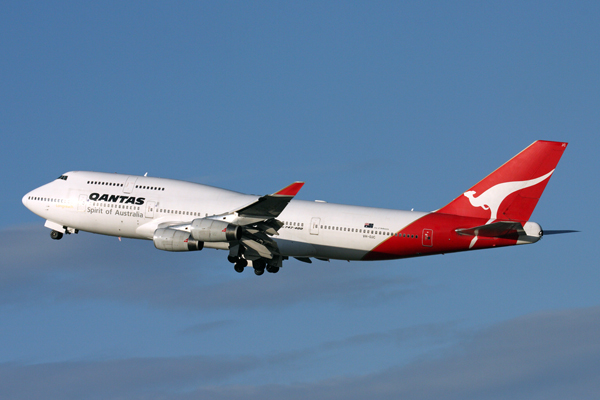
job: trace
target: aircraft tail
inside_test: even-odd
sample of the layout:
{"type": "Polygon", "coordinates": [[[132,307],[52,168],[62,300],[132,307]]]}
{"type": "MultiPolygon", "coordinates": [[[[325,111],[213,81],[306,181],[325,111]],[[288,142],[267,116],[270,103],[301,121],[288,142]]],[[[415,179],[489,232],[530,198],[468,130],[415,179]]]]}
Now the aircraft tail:
{"type": "Polygon", "coordinates": [[[536,141],[468,190],[436,212],[441,213],[488,219],[488,224],[497,220],[506,221],[528,221],[548,181],[567,146],[566,142],[536,141]]]}

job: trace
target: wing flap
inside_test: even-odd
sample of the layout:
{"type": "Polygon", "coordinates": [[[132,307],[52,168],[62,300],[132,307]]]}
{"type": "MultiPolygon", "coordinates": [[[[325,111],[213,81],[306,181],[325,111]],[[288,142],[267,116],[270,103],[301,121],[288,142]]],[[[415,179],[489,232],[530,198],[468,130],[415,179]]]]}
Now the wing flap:
{"type": "Polygon", "coordinates": [[[259,254],[259,256],[264,258],[271,259],[273,258],[273,254],[267,247],[260,243],[251,239],[247,238],[242,238],[241,241],[243,245],[248,247],[250,248],[259,254]]]}

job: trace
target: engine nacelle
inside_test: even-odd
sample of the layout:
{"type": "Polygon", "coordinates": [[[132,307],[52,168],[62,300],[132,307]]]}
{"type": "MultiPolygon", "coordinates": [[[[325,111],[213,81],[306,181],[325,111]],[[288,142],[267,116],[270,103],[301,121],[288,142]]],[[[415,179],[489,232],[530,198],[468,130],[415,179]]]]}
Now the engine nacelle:
{"type": "Polygon", "coordinates": [[[195,251],[202,250],[204,243],[201,241],[196,240],[190,237],[190,233],[170,228],[159,228],[154,232],[153,241],[156,248],[161,250],[177,252],[182,251],[195,251]]]}
{"type": "Polygon", "coordinates": [[[226,222],[202,218],[193,220],[191,226],[191,236],[196,240],[204,242],[227,242],[241,239],[242,231],[240,226],[231,224],[226,222]]]}

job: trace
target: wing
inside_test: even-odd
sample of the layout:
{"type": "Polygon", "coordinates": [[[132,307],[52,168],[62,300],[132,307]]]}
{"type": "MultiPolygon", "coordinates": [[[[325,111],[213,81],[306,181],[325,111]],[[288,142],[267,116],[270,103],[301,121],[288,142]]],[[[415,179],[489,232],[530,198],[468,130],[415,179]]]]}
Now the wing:
{"type": "Polygon", "coordinates": [[[284,224],[276,219],[302,187],[305,182],[295,182],[290,185],[272,194],[259,197],[258,199],[242,207],[225,213],[204,218],[199,218],[191,222],[180,224],[163,223],[157,227],[190,232],[194,239],[203,242],[208,240],[197,236],[204,235],[210,239],[207,241],[227,242],[229,250],[229,260],[236,264],[236,271],[239,265],[242,271],[248,260],[268,265],[276,270],[281,266],[282,259],[277,244],[272,238],[284,224]]]}
{"type": "Polygon", "coordinates": [[[276,243],[270,236],[278,235],[277,231],[283,226],[282,222],[276,219],[303,186],[305,182],[295,182],[290,185],[270,195],[262,196],[252,203],[215,218],[228,221],[243,228],[241,240],[230,243],[230,256],[237,257],[242,253],[247,260],[256,260],[262,258],[271,260],[280,254],[276,243]]]}

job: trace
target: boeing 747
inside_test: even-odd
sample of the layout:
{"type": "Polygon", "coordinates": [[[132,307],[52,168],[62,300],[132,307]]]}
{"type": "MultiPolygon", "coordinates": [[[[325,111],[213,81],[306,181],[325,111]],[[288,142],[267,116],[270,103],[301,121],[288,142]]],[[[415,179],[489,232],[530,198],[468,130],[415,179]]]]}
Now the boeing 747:
{"type": "Polygon", "coordinates": [[[296,182],[272,194],[261,196],[249,195],[196,183],[161,178],[97,172],[73,171],[62,174],[59,178],[26,194],[22,200],[27,208],[44,219],[52,239],[61,239],[64,235],[84,231],[113,236],[152,240],[156,249],[176,252],[201,250],[205,247],[225,250],[236,271],[241,272],[250,265],[258,275],[278,272],[284,261],[292,257],[304,262],[334,259],[354,261],[387,260],[523,244],[535,243],[543,236],[542,227],[529,219],[567,145],[563,142],[536,141],[478,183],[438,210],[429,212],[404,211],[326,203],[321,201],[293,200],[304,183],[296,182]]]}

